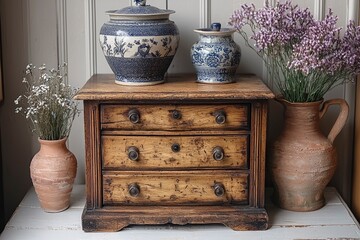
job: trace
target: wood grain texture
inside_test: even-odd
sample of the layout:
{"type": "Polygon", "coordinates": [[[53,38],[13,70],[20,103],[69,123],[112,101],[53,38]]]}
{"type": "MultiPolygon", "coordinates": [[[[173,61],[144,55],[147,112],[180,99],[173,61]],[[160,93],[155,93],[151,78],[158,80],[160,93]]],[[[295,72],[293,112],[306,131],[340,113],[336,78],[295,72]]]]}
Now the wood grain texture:
{"type": "Polygon", "coordinates": [[[182,172],[178,171],[143,172],[105,172],[103,175],[103,201],[105,205],[123,204],[128,205],[176,205],[180,204],[191,205],[202,205],[230,203],[237,204],[248,204],[248,176],[247,172],[233,171],[186,171],[182,172]],[[140,192],[138,196],[134,197],[129,194],[129,186],[135,183],[139,186],[140,192]],[[225,191],[222,196],[215,195],[215,184],[222,184],[225,191]]]}
{"type": "Polygon", "coordinates": [[[268,106],[266,101],[259,101],[255,103],[254,102],[251,114],[252,116],[252,124],[250,146],[251,157],[250,162],[250,169],[252,173],[250,175],[250,182],[254,183],[254,188],[250,196],[250,201],[254,207],[264,207],[265,201],[263,194],[265,191],[265,168],[266,154],[267,116],[268,106]]]}
{"type": "Polygon", "coordinates": [[[259,78],[252,76],[240,76],[237,83],[220,85],[197,84],[193,75],[171,76],[166,83],[157,86],[131,87],[116,85],[112,75],[94,75],[77,95],[76,99],[85,99],[85,109],[87,193],[87,204],[82,217],[84,231],[116,231],[132,224],[161,224],[165,223],[192,224],[222,223],[236,230],[262,230],[267,228],[268,217],[264,208],[265,190],[264,183],[266,130],[268,99],[274,96],[259,78]],[[220,124],[215,121],[216,112],[220,111],[224,114],[226,120],[220,124]],[[221,147],[220,156],[225,156],[219,161],[215,161],[213,153],[216,147],[221,147]],[[129,118],[129,113],[135,113],[136,118],[129,118]],[[174,118],[174,112],[179,113],[174,118]]]}
{"type": "Polygon", "coordinates": [[[113,211],[111,207],[105,207],[98,211],[90,211],[85,208],[82,217],[82,224],[84,232],[101,231],[107,232],[114,231],[118,231],[129,225],[136,224],[148,224],[152,225],[165,224],[169,223],[178,225],[193,224],[223,224],[237,231],[254,230],[264,230],[268,228],[268,216],[265,209],[249,209],[245,207],[229,206],[147,206],[124,206],[113,211]]]}
{"type": "Polygon", "coordinates": [[[107,136],[105,135],[112,136],[116,135],[119,136],[151,136],[149,135],[158,136],[190,136],[188,135],[195,136],[200,136],[204,135],[209,136],[222,136],[227,135],[225,136],[238,135],[247,135],[251,133],[250,129],[248,130],[226,130],[222,131],[216,130],[202,130],[180,131],[168,131],[164,130],[160,131],[150,130],[146,131],[136,130],[125,130],[118,129],[114,130],[102,130],[101,133],[102,136],[107,136]]]}
{"type": "Polygon", "coordinates": [[[87,202],[86,206],[90,209],[98,208],[101,207],[102,202],[101,185],[101,168],[99,159],[101,159],[100,141],[99,114],[99,106],[97,102],[89,101],[84,101],[84,116],[86,116],[84,119],[85,143],[86,153],[86,176],[87,202]]]}
{"type": "Polygon", "coordinates": [[[224,130],[247,129],[250,127],[249,118],[249,104],[241,104],[237,105],[103,105],[101,108],[101,129],[144,130],[197,130],[201,129],[206,130],[224,130]],[[137,110],[140,118],[138,123],[132,123],[129,119],[128,115],[131,110],[137,110]],[[226,118],[225,122],[222,124],[218,124],[215,117],[219,114],[224,114],[226,118]],[[173,117],[174,112],[181,115],[178,120],[173,117]]]}
{"type": "Polygon", "coordinates": [[[133,169],[152,169],[156,170],[163,169],[174,169],[185,168],[189,169],[200,168],[226,168],[247,169],[249,156],[248,152],[249,142],[249,135],[240,135],[228,136],[224,135],[222,136],[147,136],[102,136],[102,157],[104,169],[116,169],[120,170],[133,169]],[[136,147],[139,151],[139,155],[138,160],[134,161],[128,157],[130,147],[136,147]],[[222,147],[224,156],[222,160],[214,160],[213,152],[216,147],[222,147]],[[171,147],[175,144],[178,144],[180,148],[179,152],[174,152],[171,147]]]}
{"type": "Polygon", "coordinates": [[[195,75],[177,75],[169,76],[166,80],[166,84],[150,86],[124,86],[115,84],[115,78],[113,74],[97,74],[92,77],[78,93],[74,98],[78,100],[91,100],[114,101],[129,101],[133,102],[146,100],[149,101],[174,101],[178,103],[183,103],[183,101],[197,102],[199,101],[208,100],[216,102],[222,100],[232,101],[237,100],[262,99],[269,99],[274,98],[274,94],[269,89],[259,78],[253,75],[243,75],[238,77],[235,83],[218,85],[219,84],[201,84],[195,82],[195,75]]]}

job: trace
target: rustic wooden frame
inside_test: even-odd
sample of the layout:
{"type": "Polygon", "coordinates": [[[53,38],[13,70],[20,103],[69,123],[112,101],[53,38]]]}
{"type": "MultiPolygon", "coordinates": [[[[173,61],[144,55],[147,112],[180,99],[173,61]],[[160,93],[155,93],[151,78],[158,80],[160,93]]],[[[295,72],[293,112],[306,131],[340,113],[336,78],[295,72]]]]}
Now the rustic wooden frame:
{"type": "MultiPolygon", "coordinates": [[[[84,100],[86,159],[86,204],[82,216],[83,231],[118,231],[131,224],[165,224],[169,223],[182,225],[187,224],[206,224],[221,223],[235,230],[265,230],[268,226],[268,217],[265,207],[265,163],[266,131],[268,104],[268,99],[274,97],[270,90],[256,77],[250,77],[250,79],[239,79],[244,82],[236,86],[234,85],[224,92],[215,88],[209,87],[211,92],[185,89],[190,85],[197,89],[193,76],[181,76],[172,78],[172,83],[185,78],[184,89],[174,92],[168,92],[162,89],[170,84],[159,85],[155,94],[147,91],[146,88],[128,88],[114,85],[111,75],[94,75],[77,95],[76,99],[84,100]],[[249,104],[250,125],[252,129],[243,131],[250,134],[250,147],[249,151],[250,159],[250,170],[237,170],[241,172],[248,173],[250,177],[248,186],[249,198],[246,204],[203,205],[200,203],[196,205],[123,205],[107,206],[103,205],[102,180],[101,141],[101,104],[115,104],[121,105],[130,103],[137,104],[231,104],[249,104]],[[133,90],[137,91],[145,90],[140,94],[128,93],[133,90]],[[241,86],[247,84],[248,89],[242,90],[241,86]],[[235,90],[231,89],[235,86],[235,90]]],[[[163,133],[170,135],[175,133],[163,133]]]]}

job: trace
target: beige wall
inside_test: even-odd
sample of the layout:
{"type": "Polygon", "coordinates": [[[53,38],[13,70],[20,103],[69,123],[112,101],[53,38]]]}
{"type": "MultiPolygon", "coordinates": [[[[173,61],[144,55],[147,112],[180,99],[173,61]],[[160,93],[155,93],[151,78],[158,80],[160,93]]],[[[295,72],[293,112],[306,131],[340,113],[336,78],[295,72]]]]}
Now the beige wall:
{"type": "MultiPolygon", "coordinates": [[[[102,54],[98,41],[98,33],[101,26],[108,18],[104,10],[117,9],[128,5],[131,0],[29,0],[0,0],[3,50],[4,100],[3,104],[0,108],[0,117],[1,141],[5,194],[6,214],[8,218],[31,184],[29,176],[29,163],[38,146],[36,140],[30,133],[24,120],[14,114],[13,100],[21,93],[22,72],[27,63],[31,62],[37,65],[46,63],[50,66],[54,66],[60,62],[65,61],[69,63],[69,84],[80,88],[93,73],[107,73],[111,72],[102,54]]],[[[242,3],[252,2],[259,6],[263,5],[264,0],[149,0],[149,4],[163,8],[167,7],[177,12],[170,17],[177,23],[181,36],[181,41],[179,50],[168,72],[194,72],[189,55],[190,46],[198,39],[193,29],[207,26],[210,22],[219,21],[225,26],[232,11],[242,3]]],[[[326,98],[344,97],[349,103],[351,108],[351,115],[344,129],[336,141],[339,158],[338,169],[332,183],[336,187],[348,202],[350,201],[351,169],[353,162],[353,136],[355,96],[355,85],[349,84],[337,88],[326,96],[326,98]]],[[[323,17],[328,7],[332,8],[339,17],[339,25],[344,26],[348,19],[353,19],[358,16],[352,12],[359,0],[292,0],[303,7],[308,7],[319,18],[323,17]]],[[[84,154],[83,116],[75,120],[69,142],[69,146],[78,159],[78,173],[76,182],[84,183],[84,154]]],[[[272,83],[267,77],[266,72],[257,56],[245,47],[239,36],[235,35],[236,41],[241,45],[243,54],[239,71],[244,72],[251,72],[261,76],[272,88],[272,83]]],[[[271,104],[269,130],[271,139],[279,132],[281,108],[276,104],[271,104]]],[[[328,131],[337,115],[337,109],[332,109],[327,115],[322,124],[324,131],[328,131]]]]}

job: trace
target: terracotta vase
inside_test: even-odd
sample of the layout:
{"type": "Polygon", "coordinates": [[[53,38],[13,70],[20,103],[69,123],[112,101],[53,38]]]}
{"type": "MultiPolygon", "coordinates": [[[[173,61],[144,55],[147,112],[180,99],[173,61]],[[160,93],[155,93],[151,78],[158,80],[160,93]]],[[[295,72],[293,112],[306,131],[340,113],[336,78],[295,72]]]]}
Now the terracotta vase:
{"type": "Polygon", "coordinates": [[[33,184],[42,208],[45,212],[59,212],[68,208],[70,204],[70,198],[77,168],[77,161],[74,155],[67,149],[66,142],[66,138],[59,140],[43,140],[39,139],[40,145],[40,151],[34,156],[30,165],[30,171],[33,184]]]}
{"type": "Polygon", "coordinates": [[[322,101],[306,103],[291,103],[283,99],[279,99],[285,108],[284,117],[284,124],[283,131],[272,146],[269,161],[269,165],[274,185],[274,200],[281,208],[294,211],[312,211],[318,209],[325,205],[324,194],[324,190],[334,174],[336,169],[337,161],[336,151],[333,145],[334,140],[343,127],[347,119],[349,109],[345,100],[341,99],[335,99],[324,102],[321,109],[320,108],[322,101]],[[328,136],[324,136],[320,129],[319,121],[325,113],[330,105],[340,105],[340,113],[328,136]]]}

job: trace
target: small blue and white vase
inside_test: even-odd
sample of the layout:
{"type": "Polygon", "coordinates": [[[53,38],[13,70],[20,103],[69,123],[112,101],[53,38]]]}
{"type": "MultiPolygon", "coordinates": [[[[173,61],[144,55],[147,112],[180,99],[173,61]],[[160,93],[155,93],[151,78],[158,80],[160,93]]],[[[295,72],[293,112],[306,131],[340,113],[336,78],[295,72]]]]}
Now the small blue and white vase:
{"type": "Polygon", "coordinates": [[[211,28],[199,29],[193,30],[200,34],[200,40],[192,46],[191,51],[192,62],[197,72],[197,82],[204,83],[230,83],[235,81],[235,77],[236,71],[240,62],[241,53],[240,48],[233,40],[232,35],[236,30],[227,28],[221,28],[221,23],[212,23],[211,28]]]}
{"type": "Polygon", "coordinates": [[[179,32],[177,27],[174,22],[169,20],[169,15],[175,12],[171,10],[162,10],[152,6],[146,5],[146,0],[134,0],[134,6],[127,7],[119,10],[107,11],[107,13],[110,17],[110,21],[104,24],[100,31],[100,44],[106,59],[115,76],[115,82],[119,84],[128,85],[152,85],[164,82],[164,76],[173,59],[178,47],[179,41],[179,32]]]}

